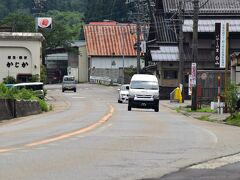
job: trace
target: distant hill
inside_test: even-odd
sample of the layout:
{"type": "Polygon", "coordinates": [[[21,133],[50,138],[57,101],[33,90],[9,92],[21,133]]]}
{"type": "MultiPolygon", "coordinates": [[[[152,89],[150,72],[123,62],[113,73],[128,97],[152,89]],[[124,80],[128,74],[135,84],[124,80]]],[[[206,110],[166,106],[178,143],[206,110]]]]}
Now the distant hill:
{"type": "Polygon", "coordinates": [[[18,12],[22,12],[31,14],[44,13],[50,10],[69,11],[74,11],[82,13],[85,15],[85,22],[94,21],[101,21],[105,19],[111,20],[115,20],[121,22],[125,21],[126,23],[127,17],[127,8],[125,4],[125,0],[31,0],[33,1],[27,0],[0,0],[0,20],[7,16],[9,13],[18,12]]]}

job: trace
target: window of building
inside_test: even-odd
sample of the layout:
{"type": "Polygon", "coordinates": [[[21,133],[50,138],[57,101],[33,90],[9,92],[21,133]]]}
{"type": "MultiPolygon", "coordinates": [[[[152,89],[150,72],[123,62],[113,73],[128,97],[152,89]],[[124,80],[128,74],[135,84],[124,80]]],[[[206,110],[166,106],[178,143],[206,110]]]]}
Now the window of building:
{"type": "Polygon", "coordinates": [[[164,73],[164,79],[177,79],[178,77],[178,71],[174,70],[165,70],[164,73]]]}
{"type": "Polygon", "coordinates": [[[27,58],[27,56],[24,56],[25,61],[27,58]]]}
{"type": "Polygon", "coordinates": [[[8,56],[8,59],[11,59],[11,56],[8,56]]]}
{"type": "Polygon", "coordinates": [[[16,59],[16,56],[11,57],[14,59],[16,59]]]}
{"type": "Polygon", "coordinates": [[[24,57],[20,56],[19,55],[19,59],[22,59],[24,57]]]}

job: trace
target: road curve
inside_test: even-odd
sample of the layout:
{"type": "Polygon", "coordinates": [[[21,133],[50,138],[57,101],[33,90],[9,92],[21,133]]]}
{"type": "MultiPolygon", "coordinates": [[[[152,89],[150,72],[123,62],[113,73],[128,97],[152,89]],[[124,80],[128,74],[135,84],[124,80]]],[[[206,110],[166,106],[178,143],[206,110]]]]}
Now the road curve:
{"type": "Polygon", "coordinates": [[[61,179],[131,179],[156,178],[178,170],[183,167],[193,164],[240,151],[240,144],[239,139],[240,135],[239,128],[212,123],[198,121],[188,117],[179,114],[174,111],[160,105],[160,112],[157,113],[152,110],[148,110],[134,109],[130,112],[127,111],[127,104],[117,104],[117,87],[109,87],[87,84],[79,84],[77,93],[68,92],[64,93],[60,91],[59,86],[50,86],[49,94],[52,98],[53,103],[58,101],[61,105],[57,112],[24,118],[13,122],[0,125],[0,177],[4,179],[61,179]],[[87,128],[92,126],[93,127],[86,131],[80,129],[87,128]]]}

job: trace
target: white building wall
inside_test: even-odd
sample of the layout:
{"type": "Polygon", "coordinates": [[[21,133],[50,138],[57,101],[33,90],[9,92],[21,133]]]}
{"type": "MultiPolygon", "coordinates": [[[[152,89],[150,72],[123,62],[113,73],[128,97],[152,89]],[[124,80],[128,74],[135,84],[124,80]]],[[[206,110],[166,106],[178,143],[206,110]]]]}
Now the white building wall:
{"type": "Polygon", "coordinates": [[[34,75],[39,74],[40,76],[41,55],[41,41],[34,41],[28,40],[30,41],[20,40],[0,40],[0,82],[2,82],[4,78],[8,76],[12,76],[16,78],[18,74],[30,74],[34,75]],[[23,64],[23,63],[25,63],[25,68],[23,64]]]}
{"type": "MultiPolygon", "coordinates": [[[[123,67],[123,63],[124,65],[124,67],[137,67],[137,57],[125,57],[123,60],[123,57],[92,57],[91,60],[91,68],[95,67],[95,68],[112,69],[118,69],[123,67]]],[[[141,68],[145,67],[144,66],[144,62],[145,61],[141,60],[141,68]]]]}

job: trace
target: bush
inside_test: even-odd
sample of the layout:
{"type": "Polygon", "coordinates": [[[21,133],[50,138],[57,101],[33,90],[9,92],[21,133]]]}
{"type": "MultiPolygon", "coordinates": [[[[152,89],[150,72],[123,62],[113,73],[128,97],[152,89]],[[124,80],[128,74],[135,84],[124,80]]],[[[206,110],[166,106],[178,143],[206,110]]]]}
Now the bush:
{"type": "Polygon", "coordinates": [[[49,110],[48,107],[47,103],[43,100],[42,99],[38,99],[39,104],[41,108],[41,110],[47,112],[49,110]]]}
{"type": "Polygon", "coordinates": [[[38,74],[34,74],[36,75],[32,75],[32,77],[30,79],[31,82],[37,82],[41,79],[40,78],[38,74]]]}
{"type": "Polygon", "coordinates": [[[226,93],[225,97],[226,95],[226,102],[225,102],[231,115],[233,115],[233,114],[236,110],[238,96],[237,98],[237,86],[235,84],[231,83],[229,84],[228,84],[226,93]]]}
{"type": "Polygon", "coordinates": [[[16,84],[16,79],[15,78],[11,76],[8,76],[2,80],[5,80],[3,82],[6,84],[16,84]]]}
{"type": "Polygon", "coordinates": [[[235,113],[233,114],[229,117],[226,119],[226,123],[230,125],[240,126],[240,113],[235,113]]]}
{"type": "Polygon", "coordinates": [[[0,84],[0,99],[8,99],[25,100],[33,100],[38,101],[42,111],[43,111],[47,112],[49,109],[47,103],[46,104],[45,100],[39,99],[32,90],[23,89],[9,88],[4,85],[5,84],[0,84]]]}

